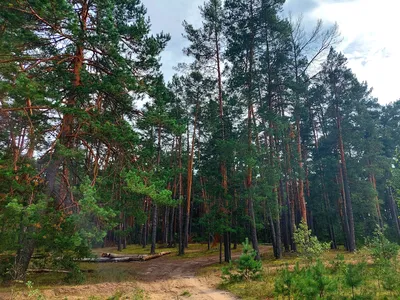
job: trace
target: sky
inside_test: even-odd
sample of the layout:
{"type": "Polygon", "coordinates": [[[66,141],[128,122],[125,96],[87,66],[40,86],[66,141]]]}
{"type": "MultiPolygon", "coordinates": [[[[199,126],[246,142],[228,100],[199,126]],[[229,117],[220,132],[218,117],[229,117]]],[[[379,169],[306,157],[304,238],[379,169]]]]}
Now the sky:
{"type": "MultiPolygon", "coordinates": [[[[295,17],[302,14],[305,26],[312,26],[318,19],[322,19],[326,25],[338,23],[342,41],[336,48],[345,54],[348,59],[348,64],[360,81],[366,81],[373,90],[372,95],[377,98],[382,105],[400,99],[400,41],[399,37],[400,19],[397,15],[400,10],[400,0],[286,0],[284,7],[284,14],[290,13],[295,17]]],[[[179,63],[188,60],[181,51],[187,44],[182,35],[183,31],[182,22],[185,20],[197,27],[201,25],[201,20],[198,7],[203,4],[205,0],[142,0],[148,11],[152,26],[152,32],[157,33],[163,31],[171,35],[171,40],[162,55],[162,70],[167,81],[175,72],[174,67],[179,63]]]]}

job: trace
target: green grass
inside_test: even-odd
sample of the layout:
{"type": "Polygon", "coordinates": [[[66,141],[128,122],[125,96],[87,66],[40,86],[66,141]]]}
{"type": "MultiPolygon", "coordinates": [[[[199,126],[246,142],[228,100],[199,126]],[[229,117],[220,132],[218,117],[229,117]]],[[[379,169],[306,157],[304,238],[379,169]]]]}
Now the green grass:
{"type": "MultiPolygon", "coordinates": [[[[117,247],[113,247],[97,248],[92,250],[93,253],[99,256],[103,253],[127,254],[150,254],[150,245],[149,245],[144,248],[142,246],[138,245],[128,245],[127,248],[120,251],[117,250],[117,247]]],[[[156,248],[156,252],[171,251],[175,251],[175,248],[156,248]]]]}
{"type": "MultiPolygon", "coordinates": [[[[261,280],[257,281],[246,281],[231,283],[221,283],[218,287],[219,289],[226,290],[244,300],[267,299],[274,299],[274,287],[276,277],[279,271],[287,265],[292,266],[299,262],[300,266],[308,263],[302,259],[295,253],[285,253],[283,259],[276,260],[270,251],[262,256],[263,266],[264,273],[261,280]]],[[[372,278],[372,273],[375,267],[373,264],[368,265],[369,274],[363,287],[357,289],[356,293],[361,293],[373,295],[373,298],[367,299],[400,299],[390,294],[390,292],[379,289],[377,280],[372,278]]],[[[328,267],[338,254],[343,254],[345,263],[354,263],[368,258],[365,253],[361,252],[353,254],[342,250],[333,250],[325,252],[322,256],[321,259],[328,267]]],[[[198,276],[220,276],[222,267],[219,263],[214,265],[201,269],[198,276]]],[[[346,297],[351,300],[351,290],[348,288],[344,288],[344,294],[334,299],[345,299],[342,297],[346,297]]]]}
{"type": "Polygon", "coordinates": [[[182,292],[180,296],[185,297],[191,297],[191,293],[189,291],[185,290],[186,291],[182,292]]]}
{"type": "MultiPolygon", "coordinates": [[[[226,290],[238,296],[243,299],[268,299],[274,297],[274,286],[275,278],[279,270],[288,265],[295,265],[297,261],[301,264],[306,264],[294,253],[285,253],[283,259],[277,260],[273,257],[272,247],[264,250],[262,257],[264,273],[263,279],[256,282],[242,282],[225,284],[221,284],[219,288],[226,290]]],[[[86,278],[84,284],[94,284],[108,282],[118,283],[119,282],[135,282],[137,278],[137,274],[131,263],[80,263],[79,266],[84,273],[86,278]]],[[[210,256],[219,256],[219,248],[207,249],[207,244],[190,244],[188,249],[185,249],[185,256],[178,256],[177,248],[158,248],[156,252],[167,251],[172,251],[168,259],[178,260],[183,259],[191,259],[210,256]]],[[[55,273],[44,273],[42,274],[29,274],[27,280],[34,282],[35,288],[46,289],[62,285],[66,285],[65,280],[65,274],[55,273]]],[[[137,245],[130,245],[119,253],[115,247],[94,249],[93,254],[100,255],[104,252],[127,254],[147,254],[151,252],[149,247],[143,248],[137,245]]],[[[363,253],[351,254],[343,250],[337,250],[324,253],[321,259],[328,264],[336,258],[337,254],[343,254],[345,258],[345,262],[353,262],[359,260],[363,253]]],[[[197,275],[202,276],[207,276],[212,275],[216,278],[219,278],[221,271],[221,264],[216,264],[200,269],[197,275]]],[[[26,290],[25,284],[16,284],[13,289],[17,291],[26,290]]],[[[0,292],[10,292],[10,286],[0,286],[0,292]]],[[[134,295],[132,299],[145,299],[145,296],[140,294],[134,295]]],[[[239,245],[238,249],[231,251],[234,253],[240,253],[243,246],[239,245]]],[[[377,282],[371,281],[369,287],[377,287],[377,282]]],[[[186,297],[190,297],[190,295],[184,292],[186,297]]],[[[385,293],[380,292],[379,295],[385,295],[385,293]]]]}
{"type": "MultiPolygon", "coordinates": [[[[219,248],[217,247],[211,248],[209,251],[207,248],[207,244],[194,243],[196,244],[189,244],[189,248],[185,249],[185,254],[182,256],[178,256],[178,251],[177,247],[171,248],[162,248],[160,247],[156,248],[156,253],[167,251],[171,252],[170,256],[178,259],[182,259],[195,258],[209,256],[214,256],[219,254],[219,248]]],[[[102,253],[129,254],[150,254],[150,245],[144,248],[139,245],[128,245],[127,248],[121,251],[117,251],[116,247],[112,247],[93,249],[93,253],[99,257],[102,253]]],[[[232,250],[232,253],[236,253],[241,251],[241,244],[236,250],[232,250]]]]}

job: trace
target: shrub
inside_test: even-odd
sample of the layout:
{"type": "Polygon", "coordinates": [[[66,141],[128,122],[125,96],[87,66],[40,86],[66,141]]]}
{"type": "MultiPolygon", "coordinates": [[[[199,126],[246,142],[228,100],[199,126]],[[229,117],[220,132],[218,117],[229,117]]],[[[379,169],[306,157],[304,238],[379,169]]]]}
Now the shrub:
{"type": "MultiPolygon", "coordinates": [[[[274,286],[275,288],[275,295],[280,296],[288,297],[290,300],[294,292],[295,272],[291,272],[288,267],[288,265],[286,265],[286,267],[278,272],[278,274],[276,278],[274,286]]],[[[298,271],[298,265],[297,263],[296,267],[298,271]]]]}
{"type": "Polygon", "coordinates": [[[27,281],[26,284],[27,287],[29,292],[28,293],[28,298],[33,298],[37,300],[45,300],[45,298],[42,294],[39,289],[35,289],[33,285],[34,285],[32,281],[27,281]]]}
{"type": "Polygon", "coordinates": [[[286,268],[279,272],[275,282],[275,296],[282,296],[295,299],[306,299],[325,298],[332,292],[336,291],[337,287],[337,281],[329,276],[329,272],[322,262],[318,260],[316,264],[312,266],[308,266],[300,268],[298,262],[293,271],[290,271],[286,265],[286,268]]]}
{"type": "Polygon", "coordinates": [[[344,283],[352,290],[352,294],[353,300],[355,297],[355,288],[361,286],[364,281],[365,277],[366,263],[364,262],[360,262],[362,263],[354,264],[347,264],[344,274],[344,283]]]}
{"type": "Polygon", "coordinates": [[[389,241],[384,235],[384,231],[381,227],[377,226],[377,227],[372,238],[367,240],[367,248],[374,262],[374,272],[375,277],[378,281],[378,287],[381,288],[381,286],[386,290],[393,292],[399,289],[400,285],[398,278],[397,265],[397,257],[399,249],[398,245],[389,241]]]}
{"type": "Polygon", "coordinates": [[[226,267],[222,268],[222,278],[226,281],[231,282],[243,280],[255,280],[261,278],[262,266],[262,262],[255,259],[257,253],[250,245],[247,237],[245,241],[246,242],[242,243],[243,247],[242,253],[238,260],[233,263],[232,262],[226,267]]]}
{"type": "Polygon", "coordinates": [[[374,232],[372,239],[367,239],[367,246],[375,263],[381,263],[393,260],[397,257],[399,249],[398,245],[389,241],[385,236],[384,231],[381,227],[377,226],[374,232]]]}
{"type": "Polygon", "coordinates": [[[318,241],[317,237],[313,236],[312,235],[305,221],[303,220],[295,231],[294,234],[294,240],[297,247],[298,253],[305,258],[310,261],[317,258],[325,251],[330,248],[330,243],[322,243],[318,241]]]}

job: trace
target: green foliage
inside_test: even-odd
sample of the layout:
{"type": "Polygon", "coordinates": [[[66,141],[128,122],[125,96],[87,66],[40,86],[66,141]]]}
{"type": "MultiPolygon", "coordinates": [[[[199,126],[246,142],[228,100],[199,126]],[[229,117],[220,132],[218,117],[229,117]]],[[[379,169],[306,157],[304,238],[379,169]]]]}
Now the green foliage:
{"type": "Polygon", "coordinates": [[[298,274],[299,267],[297,263],[293,271],[290,271],[288,266],[286,264],[286,267],[279,271],[277,276],[275,280],[274,287],[275,295],[280,296],[288,297],[289,300],[293,295],[294,297],[295,289],[295,279],[297,272],[298,274]]]}
{"type": "Polygon", "coordinates": [[[116,291],[112,296],[107,298],[107,300],[120,300],[123,295],[124,294],[120,291],[116,291]]]}
{"type": "Polygon", "coordinates": [[[32,298],[36,300],[45,300],[45,298],[42,294],[39,289],[35,289],[34,287],[34,283],[32,281],[28,281],[27,280],[26,285],[28,289],[28,298],[32,298]]]}
{"type": "Polygon", "coordinates": [[[148,300],[149,298],[149,297],[144,290],[140,289],[136,289],[138,290],[135,290],[132,296],[134,298],[131,300],[148,300]]]}
{"type": "Polygon", "coordinates": [[[366,276],[366,262],[363,262],[354,264],[353,263],[347,264],[346,268],[344,272],[344,281],[345,285],[351,288],[353,298],[355,298],[355,289],[359,287],[365,282],[366,276]]]}
{"type": "Polygon", "coordinates": [[[367,248],[373,260],[374,264],[373,274],[378,281],[379,288],[384,287],[382,288],[389,291],[393,294],[400,292],[400,285],[398,267],[398,258],[399,246],[396,244],[391,242],[385,237],[383,228],[377,226],[377,227],[372,238],[367,239],[367,248]]]}
{"type": "Polygon", "coordinates": [[[330,248],[330,243],[323,243],[319,242],[316,236],[312,236],[311,230],[309,230],[307,225],[304,219],[299,225],[299,227],[295,230],[294,235],[294,241],[296,244],[298,253],[305,258],[310,261],[316,259],[325,251],[330,248]]]}
{"type": "Polygon", "coordinates": [[[335,259],[330,262],[332,274],[338,274],[343,273],[346,267],[346,265],[343,254],[337,254],[335,258],[335,259]]]}
{"type": "Polygon", "coordinates": [[[103,207],[99,205],[100,199],[95,187],[91,185],[89,178],[87,176],[80,186],[81,198],[79,201],[79,213],[71,215],[71,219],[78,230],[76,236],[75,245],[79,244],[83,241],[87,241],[90,245],[94,242],[98,242],[103,239],[107,231],[115,226],[114,219],[116,217],[116,213],[111,209],[107,207],[103,207]]]}
{"type": "Polygon", "coordinates": [[[399,246],[396,244],[391,242],[386,238],[384,234],[384,230],[378,225],[375,230],[372,238],[367,239],[366,244],[369,251],[373,259],[375,264],[384,264],[387,262],[391,262],[396,259],[399,251],[399,246]]]}
{"type": "Polygon", "coordinates": [[[130,191],[135,193],[139,195],[146,196],[154,200],[158,204],[174,206],[177,203],[171,199],[172,192],[165,188],[167,184],[162,178],[160,179],[156,177],[154,173],[150,172],[141,172],[137,170],[130,170],[126,175],[127,187],[130,191]]]}
{"type": "Polygon", "coordinates": [[[224,281],[228,282],[232,282],[244,280],[257,280],[261,278],[262,268],[262,262],[255,259],[256,253],[249,243],[248,238],[246,238],[245,242],[241,244],[243,245],[242,253],[238,260],[234,262],[230,262],[229,266],[222,268],[222,277],[224,281]]]}
{"type": "Polygon", "coordinates": [[[180,294],[182,295],[180,296],[187,297],[191,297],[192,294],[188,291],[186,290],[180,294]]]}
{"type": "Polygon", "coordinates": [[[323,299],[334,293],[337,289],[337,280],[331,277],[329,271],[319,259],[315,265],[301,268],[298,263],[291,272],[287,266],[279,272],[275,281],[275,295],[296,299],[323,299]]]}
{"type": "Polygon", "coordinates": [[[381,280],[383,289],[391,292],[392,295],[398,297],[400,296],[400,280],[399,275],[400,275],[397,269],[399,267],[396,265],[388,265],[383,271],[381,275],[381,280]]]}

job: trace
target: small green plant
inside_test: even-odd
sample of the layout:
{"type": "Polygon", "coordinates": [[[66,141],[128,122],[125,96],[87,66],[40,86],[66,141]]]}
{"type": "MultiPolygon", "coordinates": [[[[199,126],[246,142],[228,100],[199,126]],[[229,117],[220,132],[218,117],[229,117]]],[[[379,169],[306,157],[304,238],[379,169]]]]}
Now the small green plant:
{"type": "Polygon", "coordinates": [[[262,266],[262,262],[255,259],[256,255],[255,250],[251,247],[249,243],[248,238],[244,241],[246,242],[242,243],[243,247],[242,253],[238,260],[233,263],[232,262],[226,267],[222,268],[222,276],[223,280],[227,282],[231,282],[243,280],[256,280],[261,278],[262,266]]]}
{"type": "Polygon", "coordinates": [[[351,288],[352,293],[352,297],[354,300],[356,296],[355,293],[355,289],[361,286],[363,283],[365,279],[366,273],[365,275],[366,265],[365,261],[360,263],[356,264],[347,264],[344,274],[344,283],[350,288],[351,288]]]}
{"type": "Polygon", "coordinates": [[[399,246],[396,244],[391,242],[386,238],[384,234],[384,230],[379,226],[377,226],[371,239],[367,239],[366,243],[372,257],[375,263],[379,263],[383,261],[390,261],[396,258],[398,254],[399,250],[399,246]]]}
{"type": "Polygon", "coordinates": [[[182,292],[181,295],[183,297],[191,297],[191,293],[188,291],[186,290],[182,292]]]}
{"type": "Polygon", "coordinates": [[[71,272],[66,275],[65,281],[68,283],[76,284],[80,284],[84,282],[86,278],[85,277],[85,276],[78,267],[74,267],[71,272]]]}
{"type": "Polygon", "coordinates": [[[313,236],[312,235],[305,221],[303,220],[295,231],[294,234],[294,240],[297,247],[297,250],[300,255],[304,257],[308,260],[311,261],[320,257],[323,252],[329,249],[331,243],[322,243],[318,241],[317,237],[313,236]]]}
{"type": "Polygon", "coordinates": [[[329,273],[327,269],[323,263],[322,263],[319,259],[315,265],[311,267],[311,273],[312,277],[316,283],[316,289],[317,287],[319,297],[322,298],[326,295],[325,294],[336,290],[337,288],[337,284],[336,280],[331,278],[328,273],[329,273]]]}
{"type": "Polygon", "coordinates": [[[398,300],[400,286],[400,282],[399,278],[398,273],[395,266],[390,265],[386,268],[382,274],[382,287],[386,290],[390,292],[393,297],[397,297],[398,300]]]}
{"type": "Polygon", "coordinates": [[[290,271],[288,265],[286,265],[284,269],[280,270],[277,277],[275,281],[275,295],[277,296],[281,296],[288,297],[288,299],[292,299],[291,298],[294,293],[294,289],[296,272],[299,268],[298,264],[297,264],[294,271],[290,271]]]}
{"type": "Polygon", "coordinates": [[[123,294],[121,291],[118,291],[113,294],[115,295],[111,295],[113,296],[107,298],[107,300],[117,300],[121,299],[121,298],[123,294]]]}
{"type": "Polygon", "coordinates": [[[330,269],[332,274],[338,274],[343,273],[346,267],[346,264],[344,260],[344,255],[342,254],[337,254],[335,258],[335,259],[330,262],[330,269]]]}
{"type": "Polygon", "coordinates": [[[39,289],[34,289],[34,283],[31,281],[27,281],[26,284],[27,287],[29,292],[28,293],[28,298],[33,298],[37,300],[45,300],[45,298],[41,293],[39,289]]]}
{"type": "Polygon", "coordinates": [[[287,297],[291,299],[313,299],[318,298],[323,299],[333,292],[337,291],[337,280],[331,277],[328,270],[319,259],[316,264],[312,266],[309,265],[302,268],[297,263],[293,271],[290,271],[288,267],[280,271],[275,282],[275,295],[287,297]]]}
{"type": "Polygon", "coordinates": [[[378,225],[372,238],[367,240],[367,248],[374,262],[374,267],[373,271],[374,275],[378,282],[378,287],[381,288],[382,287],[386,290],[393,292],[398,288],[399,284],[397,279],[398,275],[397,268],[397,258],[399,250],[399,246],[396,244],[391,242],[386,238],[384,234],[384,230],[378,225]]]}
{"type": "Polygon", "coordinates": [[[138,289],[134,291],[132,300],[145,300],[150,299],[149,297],[143,289],[138,289]]]}

